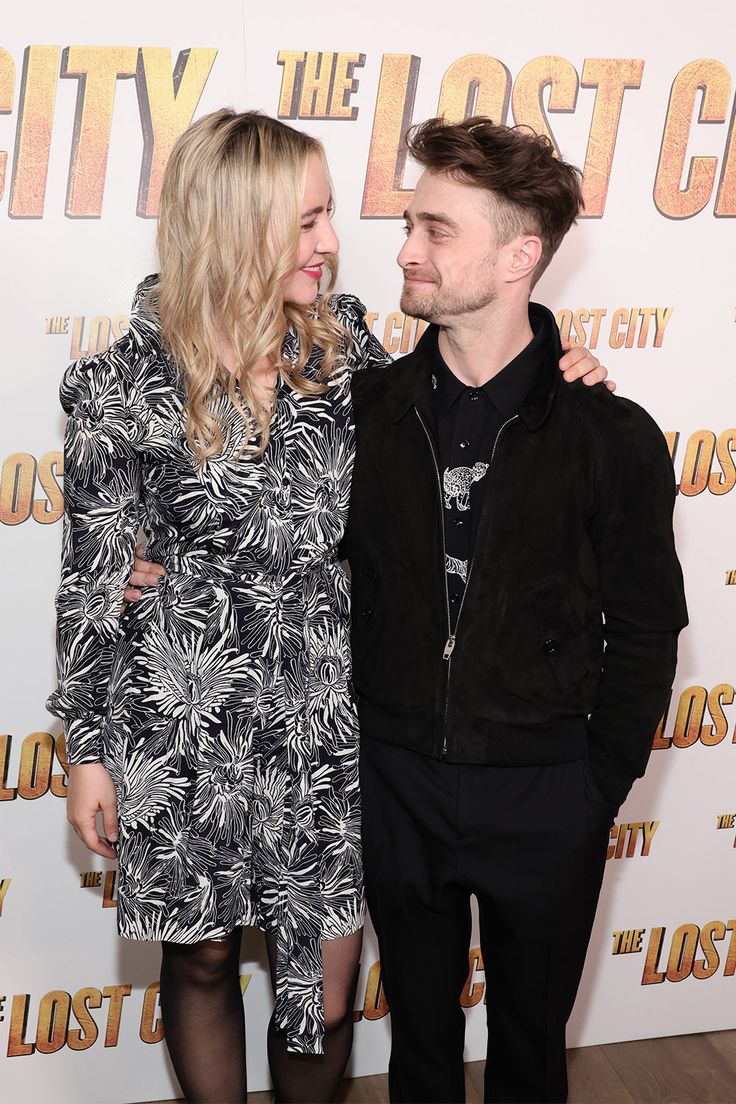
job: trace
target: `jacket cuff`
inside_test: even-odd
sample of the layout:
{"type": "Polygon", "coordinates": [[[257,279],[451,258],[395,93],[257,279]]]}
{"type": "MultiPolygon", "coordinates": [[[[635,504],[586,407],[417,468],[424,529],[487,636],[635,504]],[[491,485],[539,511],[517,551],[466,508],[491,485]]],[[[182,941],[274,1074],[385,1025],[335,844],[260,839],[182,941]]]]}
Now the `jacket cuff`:
{"type": "Polygon", "coordinates": [[[597,787],[616,813],[625,800],[637,776],[633,776],[629,773],[621,770],[611,764],[610,760],[596,754],[595,746],[591,745],[589,753],[590,767],[597,787]]]}
{"type": "Polygon", "coordinates": [[[102,761],[102,739],[103,717],[98,714],[65,720],[64,726],[68,761],[70,765],[98,763],[102,761]]]}

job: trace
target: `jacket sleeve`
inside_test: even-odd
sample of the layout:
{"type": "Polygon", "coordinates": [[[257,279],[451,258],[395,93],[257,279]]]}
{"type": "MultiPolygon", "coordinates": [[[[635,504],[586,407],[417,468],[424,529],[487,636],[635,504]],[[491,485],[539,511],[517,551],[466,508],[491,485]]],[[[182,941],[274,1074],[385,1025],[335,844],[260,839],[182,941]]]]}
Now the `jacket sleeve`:
{"type": "Polygon", "coordinates": [[[665,440],[653,420],[634,403],[602,393],[597,401],[617,404],[598,421],[603,454],[598,503],[589,531],[597,559],[603,604],[605,648],[599,693],[588,726],[591,769],[602,794],[617,810],[635,780],[645,772],[656,727],[664,711],[676,669],[678,633],[688,623],[681,568],[675,550],[672,520],[675,497],[674,473],[665,440]]]}
{"type": "Polygon", "coordinates": [[[65,498],[61,582],[57,595],[57,688],[47,702],[48,710],[63,719],[70,763],[93,763],[101,760],[103,723],[124,588],[132,567],[139,519],[139,464],[131,440],[131,419],[123,395],[113,347],[107,353],[73,363],[63,377],[60,392],[61,403],[68,416],[64,449],[64,482],[65,498]]]}

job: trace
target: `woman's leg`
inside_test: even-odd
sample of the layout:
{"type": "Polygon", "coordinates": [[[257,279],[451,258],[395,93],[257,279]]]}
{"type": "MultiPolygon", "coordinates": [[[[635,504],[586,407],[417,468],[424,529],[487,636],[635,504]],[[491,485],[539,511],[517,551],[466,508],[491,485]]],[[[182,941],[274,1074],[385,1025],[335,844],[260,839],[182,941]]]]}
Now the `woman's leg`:
{"type": "MultiPolygon", "coordinates": [[[[276,1031],[272,1016],[268,1031],[268,1053],[277,1104],[328,1104],[333,1101],[340,1085],[351,1052],[353,1033],[353,1004],[357,981],[363,930],[346,937],[322,942],[325,1029],[324,1054],[317,1056],[288,1053],[285,1035],[276,1031]]],[[[266,935],[272,982],[275,988],[276,956],[276,936],[266,935]]]]}
{"type": "Polygon", "coordinates": [[[206,940],[190,945],[163,942],[162,947],[160,1001],[168,1049],[177,1076],[189,1104],[243,1104],[246,1098],[245,1035],[243,1004],[239,981],[239,964],[241,932],[240,927],[224,940],[206,940]]]}

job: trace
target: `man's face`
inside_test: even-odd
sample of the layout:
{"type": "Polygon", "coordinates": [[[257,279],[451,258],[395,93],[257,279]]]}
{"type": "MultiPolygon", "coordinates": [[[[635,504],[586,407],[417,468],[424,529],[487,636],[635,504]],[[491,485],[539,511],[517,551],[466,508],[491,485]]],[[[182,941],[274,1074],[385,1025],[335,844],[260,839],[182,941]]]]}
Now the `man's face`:
{"type": "Polygon", "coordinates": [[[405,215],[407,239],[396,259],[405,274],[400,308],[406,313],[437,324],[481,310],[493,302],[497,294],[496,278],[494,268],[497,256],[488,197],[484,191],[454,181],[444,175],[425,171],[419,180],[405,215]]]}

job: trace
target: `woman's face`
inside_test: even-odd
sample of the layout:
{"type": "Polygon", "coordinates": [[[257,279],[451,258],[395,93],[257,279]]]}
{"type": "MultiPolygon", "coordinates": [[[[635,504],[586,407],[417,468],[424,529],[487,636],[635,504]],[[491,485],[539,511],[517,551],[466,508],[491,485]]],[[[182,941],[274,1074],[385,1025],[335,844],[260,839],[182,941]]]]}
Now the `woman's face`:
{"type": "Polygon", "coordinates": [[[311,155],[309,163],[301,212],[301,222],[300,239],[295,270],[283,279],[283,293],[285,302],[306,306],[315,301],[318,292],[325,257],[338,253],[339,243],[330,220],[332,201],[330,186],[321,159],[316,155],[311,155]]]}

